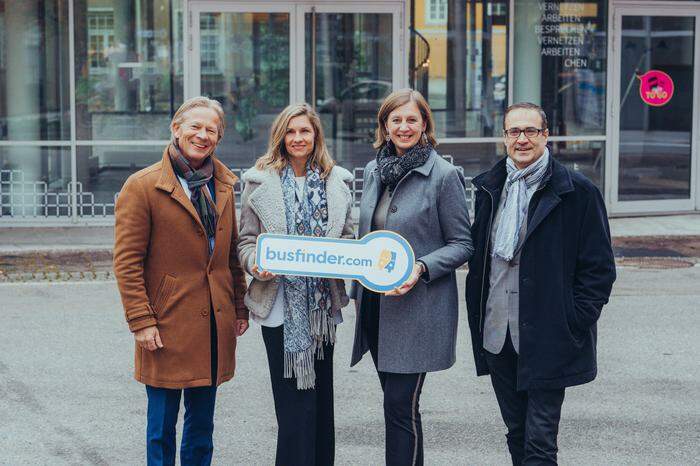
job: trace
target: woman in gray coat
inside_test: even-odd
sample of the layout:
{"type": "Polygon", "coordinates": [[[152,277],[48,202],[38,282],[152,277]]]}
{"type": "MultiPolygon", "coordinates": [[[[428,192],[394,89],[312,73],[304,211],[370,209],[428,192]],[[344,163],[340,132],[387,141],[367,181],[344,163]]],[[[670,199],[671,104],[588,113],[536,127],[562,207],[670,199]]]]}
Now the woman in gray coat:
{"type": "Polygon", "coordinates": [[[435,152],[434,124],[429,106],[420,93],[409,88],[391,93],[384,101],[378,113],[375,146],[378,150],[376,158],[368,163],[364,171],[363,193],[360,206],[359,237],[375,230],[390,230],[400,234],[410,243],[417,259],[410,277],[403,285],[382,295],[373,292],[354,282],[350,296],[356,300],[357,319],[352,361],[354,366],[369,349],[378,373],[384,396],[387,465],[423,465],[423,443],[419,399],[426,373],[447,369],[454,364],[457,333],[458,303],[455,269],[470,259],[473,250],[464,180],[456,168],[435,152]]]}
{"type": "Polygon", "coordinates": [[[310,277],[280,276],[258,269],[255,263],[255,248],[258,235],[264,232],[296,235],[352,238],[351,195],[347,183],[353,178],[348,171],[334,164],[326,147],[319,117],[308,104],[289,105],[273,123],[268,150],[244,176],[238,252],[240,262],[253,279],[244,298],[252,318],[261,325],[269,366],[278,427],[276,464],[307,466],[334,464],[333,357],[336,325],[342,321],[340,309],[349,303],[343,281],[310,277]]]}

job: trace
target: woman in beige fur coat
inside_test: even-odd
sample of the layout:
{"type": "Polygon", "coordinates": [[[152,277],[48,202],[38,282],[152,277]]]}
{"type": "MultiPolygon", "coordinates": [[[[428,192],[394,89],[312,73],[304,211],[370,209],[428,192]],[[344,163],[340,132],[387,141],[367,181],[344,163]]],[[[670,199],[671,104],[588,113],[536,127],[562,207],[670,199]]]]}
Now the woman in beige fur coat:
{"type": "Polygon", "coordinates": [[[238,250],[240,262],[253,279],[244,298],[251,315],[261,326],[269,364],[272,388],[278,425],[277,464],[294,465],[332,465],[334,461],[333,352],[336,325],[342,322],[341,308],[348,304],[344,283],[340,280],[276,275],[255,266],[256,242],[258,235],[264,232],[335,238],[352,238],[351,194],[347,185],[352,179],[350,172],[336,165],[328,153],[318,115],[308,104],[295,104],[284,109],[273,123],[268,150],[244,176],[238,250]]]}

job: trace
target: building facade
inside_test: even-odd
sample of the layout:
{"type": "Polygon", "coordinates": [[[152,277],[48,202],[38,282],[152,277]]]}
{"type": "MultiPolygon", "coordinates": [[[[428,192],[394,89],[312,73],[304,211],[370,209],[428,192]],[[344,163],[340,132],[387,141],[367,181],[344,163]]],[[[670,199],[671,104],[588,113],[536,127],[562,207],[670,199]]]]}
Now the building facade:
{"type": "Polygon", "coordinates": [[[698,153],[698,71],[700,3],[686,1],[570,0],[373,0],[369,1],[105,0],[0,0],[0,225],[111,224],[115,197],[127,175],[158,160],[169,139],[169,118],[186,97],[204,94],[221,101],[227,114],[227,130],[217,154],[232,169],[245,170],[264,152],[272,118],[290,102],[309,101],[320,112],[331,151],[340,164],[348,168],[361,167],[375,155],[371,146],[376,112],[383,97],[393,89],[411,86],[423,92],[434,111],[441,154],[448,154],[470,177],[486,169],[503,155],[502,114],[509,103],[526,100],[541,104],[548,114],[553,154],[600,186],[612,215],[700,211],[698,153]]]}

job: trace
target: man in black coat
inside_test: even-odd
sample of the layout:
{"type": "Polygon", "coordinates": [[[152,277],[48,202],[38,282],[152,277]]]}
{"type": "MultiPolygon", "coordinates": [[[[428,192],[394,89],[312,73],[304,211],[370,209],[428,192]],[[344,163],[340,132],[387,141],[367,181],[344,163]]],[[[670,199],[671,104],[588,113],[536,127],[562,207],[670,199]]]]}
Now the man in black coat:
{"type": "Polygon", "coordinates": [[[609,297],[616,275],[606,210],[599,190],[585,177],[568,169],[551,156],[546,145],[548,133],[546,114],[537,104],[521,103],[507,108],[504,118],[504,141],[508,156],[472,181],[477,190],[475,219],[471,229],[475,252],[470,261],[466,287],[468,315],[477,375],[490,375],[502,416],[507,428],[507,444],[514,464],[556,464],[558,427],[565,387],[588,383],[596,377],[596,322],[609,297]]]}

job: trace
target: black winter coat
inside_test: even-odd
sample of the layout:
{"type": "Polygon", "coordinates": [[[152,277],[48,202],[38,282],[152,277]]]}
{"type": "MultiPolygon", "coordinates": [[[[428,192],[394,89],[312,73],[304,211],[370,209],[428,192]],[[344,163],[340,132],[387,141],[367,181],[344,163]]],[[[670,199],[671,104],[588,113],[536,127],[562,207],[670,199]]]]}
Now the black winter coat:
{"type": "MultiPolygon", "coordinates": [[[[527,230],[520,258],[518,390],[559,388],[586,383],[596,378],[596,322],[609,297],[616,274],[605,205],[599,190],[584,176],[570,170],[551,157],[549,167],[541,186],[532,197],[529,205],[527,230]]],[[[467,308],[477,375],[488,375],[482,340],[484,312],[489,290],[490,256],[490,233],[493,219],[506,177],[505,157],[489,171],[474,178],[472,182],[477,189],[472,235],[475,251],[470,261],[466,287],[467,308]]]]}

